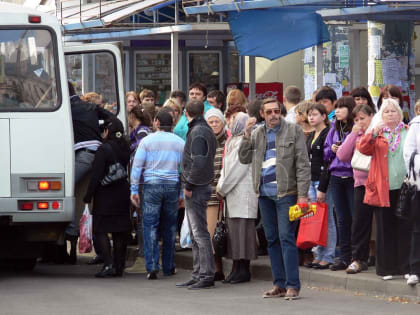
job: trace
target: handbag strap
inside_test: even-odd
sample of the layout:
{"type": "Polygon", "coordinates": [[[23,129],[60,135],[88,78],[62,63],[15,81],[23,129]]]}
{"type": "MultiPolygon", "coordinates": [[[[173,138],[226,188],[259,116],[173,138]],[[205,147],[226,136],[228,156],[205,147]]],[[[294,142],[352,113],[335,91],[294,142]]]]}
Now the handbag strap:
{"type": "Polygon", "coordinates": [[[218,220],[219,221],[223,221],[224,223],[225,219],[225,212],[226,202],[224,198],[220,203],[219,205],[218,220]],[[220,219],[220,214],[222,215],[220,219]]]}
{"type": "Polygon", "coordinates": [[[408,178],[410,179],[411,175],[410,177],[411,172],[414,180],[415,182],[416,180],[416,175],[414,169],[414,163],[415,157],[417,153],[417,151],[414,151],[411,155],[409,165],[408,178]]]}

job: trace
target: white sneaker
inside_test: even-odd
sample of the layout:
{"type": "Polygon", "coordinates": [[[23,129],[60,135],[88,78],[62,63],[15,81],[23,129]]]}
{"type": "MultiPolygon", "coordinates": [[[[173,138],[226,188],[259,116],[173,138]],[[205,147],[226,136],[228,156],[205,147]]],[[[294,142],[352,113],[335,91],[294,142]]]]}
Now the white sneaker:
{"type": "Polygon", "coordinates": [[[417,285],[415,284],[419,283],[419,277],[416,275],[410,275],[407,281],[407,284],[410,285],[417,285]]]}
{"type": "Polygon", "coordinates": [[[394,279],[393,278],[393,276],[391,275],[386,275],[388,276],[384,276],[381,278],[385,281],[394,279]]]}

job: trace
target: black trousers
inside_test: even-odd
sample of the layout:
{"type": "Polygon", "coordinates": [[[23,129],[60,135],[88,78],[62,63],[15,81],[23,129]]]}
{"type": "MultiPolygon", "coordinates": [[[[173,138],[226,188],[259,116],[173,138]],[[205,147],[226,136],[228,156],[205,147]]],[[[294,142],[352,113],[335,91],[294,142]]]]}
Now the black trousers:
{"type": "Polygon", "coordinates": [[[102,257],[104,261],[104,265],[107,266],[113,265],[117,271],[121,271],[125,268],[125,263],[127,250],[128,236],[128,232],[112,232],[113,248],[113,256],[111,253],[111,248],[109,239],[107,233],[96,233],[95,235],[97,238],[97,243],[101,250],[102,257]]]}
{"type": "MultiPolygon", "coordinates": [[[[410,264],[410,274],[414,274],[418,276],[420,276],[420,215],[416,215],[413,219],[413,223],[412,236],[411,243],[410,264]]],[[[417,212],[420,212],[420,209],[416,209],[417,212]]]]}
{"type": "Polygon", "coordinates": [[[367,262],[369,257],[369,248],[371,236],[372,228],[372,222],[374,210],[375,208],[363,203],[365,192],[365,186],[363,185],[354,188],[354,210],[352,226],[352,254],[353,260],[358,260],[362,261],[367,262]]]}
{"type": "Polygon", "coordinates": [[[380,208],[376,208],[375,213],[377,226],[376,245],[376,272],[378,276],[395,275],[402,275],[410,272],[409,262],[411,243],[412,230],[411,221],[400,219],[394,215],[399,196],[400,190],[390,190],[390,207],[380,208]]]}

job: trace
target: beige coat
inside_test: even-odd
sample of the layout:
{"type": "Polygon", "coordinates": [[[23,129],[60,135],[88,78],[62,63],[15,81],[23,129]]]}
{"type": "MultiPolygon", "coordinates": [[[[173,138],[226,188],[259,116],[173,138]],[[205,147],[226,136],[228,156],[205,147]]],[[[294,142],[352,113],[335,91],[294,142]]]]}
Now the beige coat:
{"type": "Polygon", "coordinates": [[[248,218],[253,219],[257,218],[258,206],[258,197],[254,190],[252,180],[252,168],[251,164],[243,164],[239,162],[239,157],[238,153],[240,144],[243,136],[234,136],[226,142],[225,151],[225,155],[223,161],[223,167],[221,172],[221,176],[218,182],[217,188],[217,192],[221,195],[226,198],[227,213],[226,216],[230,218],[248,218]]]}

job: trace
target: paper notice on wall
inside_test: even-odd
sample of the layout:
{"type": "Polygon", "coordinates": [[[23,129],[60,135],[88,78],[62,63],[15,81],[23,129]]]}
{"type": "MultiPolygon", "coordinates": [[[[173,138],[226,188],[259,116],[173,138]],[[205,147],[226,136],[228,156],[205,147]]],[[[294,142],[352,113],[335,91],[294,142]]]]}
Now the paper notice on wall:
{"type": "Polygon", "coordinates": [[[330,86],[334,89],[335,93],[336,91],[337,98],[343,97],[342,96],[343,92],[343,88],[341,84],[335,84],[330,86]]]}
{"type": "Polygon", "coordinates": [[[308,64],[305,64],[304,67],[304,75],[309,75],[310,67],[308,64]]]}
{"type": "Polygon", "coordinates": [[[407,80],[408,80],[408,56],[402,56],[401,58],[400,56],[398,60],[400,64],[400,78],[402,81],[407,80]]]}
{"type": "Polygon", "coordinates": [[[379,97],[380,91],[379,87],[377,86],[372,86],[374,85],[370,86],[369,87],[369,93],[370,93],[372,97],[377,97],[375,98],[379,97]]]}
{"type": "Polygon", "coordinates": [[[369,60],[368,63],[368,85],[372,85],[374,84],[375,76],[375,64],[374,62],[369,60]]]}
{"type": "Polygon", "coordinates": [[[350,56],[350,52],[349,45],[340,45],[338,50],[339,52],[339,68],[347,68],[349,65],[350,56]]]}
{"type": "Polygon", "coordinates": [[[383,76],[383,72],[382,61],[380,60],[375,60],[375,85],[383,85],[384,83],[383,76]]]}
{"type": "Polygon", "coordinates": [[[324,85],[331,84],[336,84],[337,81],[336,77],[336,73],[325,73],[324,75],[323,82],[324,80],[324,85]]]}
{"type": "Polygon", "coordinates": [[[402,86],[401,79],[400,80],[401,70],[401,65],[398,59],[394,58],[388,58],[390,59],[386,59],[382,60],[383,77],[384,85],[391,84],[398,86],[402,86]]]}
{"type": "Polygon", "coordinates": [[[381,57],[381,36],[375,35],[373,35],[369,37],[369,58],[372,59],[377,59],[381,57]]]}
{"type": "Polygon", "coordinates": [[[304,51],[304,63],[312,63],[313,61],[313,49],[311,46],[310,48],[306,48],[304,51]]]}
{"type": "Polygon", "coordinates": [[[304,78],[304,84],[305,100],[310,100],[312,99],[312,95],[315,90],[315,79],[313,76],[309,75],[305,75],[304,78]]]}

